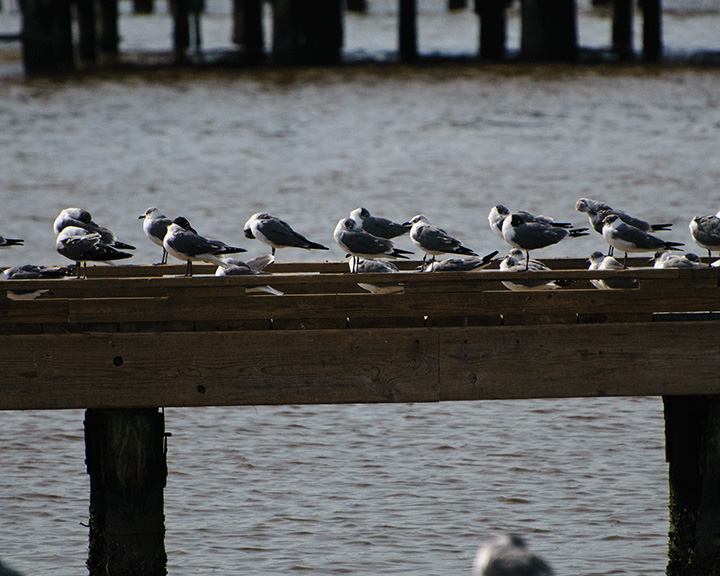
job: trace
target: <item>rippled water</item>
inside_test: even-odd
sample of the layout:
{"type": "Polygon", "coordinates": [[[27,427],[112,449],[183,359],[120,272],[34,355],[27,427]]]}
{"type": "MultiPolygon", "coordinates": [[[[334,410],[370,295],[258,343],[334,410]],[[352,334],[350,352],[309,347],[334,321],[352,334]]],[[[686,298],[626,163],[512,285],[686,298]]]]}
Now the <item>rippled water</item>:
{"type": "MultiPolygon", "coordinates": [[[[0,83],[0,234],[26,239],[25,248],[2,252],[2,264],[63,262],[55,252],[51,223],[62,207],[81,204],[137,248],[136,262],[157,262],[159,250],[142,236],[137,216],[153,203],[171,215],[185,214],[201,232],[248,247],[250,257],[265,251],[242,236],[242,223],[261,208],[281,216],[312,238],[332,246],[328,259],[343,257],[331,238],[336,221],[361,203],[374,212],[402,220],[422,211],[480,253],[504,249],[486,226],[487,211],[497,202],[583,223],[573,204],[580,195],[597,198],[652,219],[676,223],[668,238],[692,245],[686,223],[697,213],[717,212],[720,71],[711,68],[659,67],[457,65],[414,68],[368,65],[337,69],[142,73],[45,81],[8,75],[0,83]]],[[[564,575],[656,575],[664,573],[667,533],[667,485],[661,400],[656,397],[391,405],[176,409],[166,411],[170,474],[165,492],[170,575],[201,574],[468,574],[478,541],[500,531],[518,531],[564,575]]],[[[87,548],[88,479],[85,473],[81,411],[1,413],[0,557],[25,573],[58,576],[83,574],[87,548]]],[[[593,235],[546,250],[546,256],[586,255],[604,245],[593,235]]],[[[314,259],[317,255],[284,251],[280,259],[314,259]]]]}

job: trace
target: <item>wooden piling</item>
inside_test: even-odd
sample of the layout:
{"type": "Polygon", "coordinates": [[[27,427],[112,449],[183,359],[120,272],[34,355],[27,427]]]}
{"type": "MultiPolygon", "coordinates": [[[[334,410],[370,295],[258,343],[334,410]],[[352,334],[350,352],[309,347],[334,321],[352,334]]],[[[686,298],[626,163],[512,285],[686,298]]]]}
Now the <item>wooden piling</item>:
{"type": "Polygon", "coordinates": [[[661,0],[641,0],[640,4],[643,14],[643,60],[651,62],[656,62],[661,59],[663,50],[662,33],[662,5],[661,0]]]}
{"type": "Polygon", "coordinates": [[[276,0],[273,4],[273,58],[276,62],[284,64],[333,64],[340,60],[343,43],[343,0],[314,0],[310,2],[299,2],[292,0],[276,0]]]}
{"type": "Polygon", "coordinates": [[[571,61],[576,58],[578,49],[577,34],[577,13],[575,0],[524,0],[521,4],[521,54],[523,58],[531,60],[566,61],[571,61]]]}
{"type": "Polygon", "coordinates": [[[669,465],[669,505],[670,521],[667,576],[720,576],[720,396],[664,396],[666,432],[666,452],[669,465]]]}
{"type": "Polygon", "coordinates": [[[632,59],[634,51],[633,44],[633,27],[634,5],[633,0],[614,0],[613,7],[612,34],[612,50],[620,60],[628,60],[632,59]]]}
{"type": "Polygon", "coordinates": [[[183,57],[190,44],[190,0],[171,0],[173,21],[173,46],[177,58],[183,57]]]}
{"type": "Polygon", "coordinates": [[[364,14],[368,12],[368,7],[367,0],[346,0],[346,10],[354,12],[362,13],[364,14]]]}
{"type": "Polygon", "coordinates": [[[133,0],[133,12],[136,14],[152,14],[154,10],[154,0],[133,0]]]}
{"type": "Polygon", "coordinates": [[[164,546],[164,521],[163,494],[167,473],[165,448],[164,415],[154,407],[122,410],[90,409],[86,411],[85,420],[86,463],[90,481],[90,530],[88,566],[90,576],[165,576],[167,559],[164,546]]]}
{"type": "Polygon", "coordinates": [[[491,60],[499,60],[504,58],[506,54],[507,22],[506,12],[507,6],[507,0],[475,0],[475,10],[479,17],[480,27],[479,54],[481,58],[491,60]]]}
{"type": "Polygon", "coordinates": [[[233,0],[233,42],[244,47],[246,61],[255,62],[259,60],[264,54],[263,6],[262,0],[233,0]]]}
{"type": "Polygon", "coordinates": [[[100,13],[100,31],[99,46],[102,52],[106,54],[117,54],[119,45],[118,20],[118,0],[99,0],[98,5],[100,13]]]}
{"type": "Polygon", "coordinates": [[[97,16],[94,0],[76,0],[76,11],[78,26],[78,51],[80,59],[85,62],[95,62],[97,59],[97,51],[96,47],[97,41],[96,33],[97,21],[97,16]]]}
{"type": "Polygon", "coordinates": [[[399,0],[399,18],[398,22],[399,30],[399,59],[406,62],[414,60],[418,57],[417,22],[417,0],[399,0]]]}
{"type": "Polygon", "coordinates": [[[30,74],[45,74],[63,72],[74,69],[74,64],[71,19],[71,0],[22,0],[20,4],[22,12],[22,50],[25,71],[30,74]]]}

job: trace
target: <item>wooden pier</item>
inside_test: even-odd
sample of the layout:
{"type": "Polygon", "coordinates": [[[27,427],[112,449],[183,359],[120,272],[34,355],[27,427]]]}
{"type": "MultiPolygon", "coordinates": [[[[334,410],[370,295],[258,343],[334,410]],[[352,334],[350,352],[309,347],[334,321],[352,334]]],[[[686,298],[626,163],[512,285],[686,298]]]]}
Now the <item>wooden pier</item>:
{"type": "MultiPolygon", "coordinates": [[[[413,271],[414,262],[397,274],[349,274],[346,262],[272,264],[270,274],[237,277],[181,276],[184,266],[140,266],[90,267],[88,280],[0,281],[0,347],[4,356],[0,381],[0,410],[85,409],[87,467],[91,478],[90,573],[139,576],[165,574],[163,493],[166,471],[162,407],[403,402],[616,396],[663,396],[665,407],[670,512],[668,576],[720,575],[720,411],[720,269],[588,271],[578,259],[547,260],[552,272],[512,273],[492,270],[422,274],[413,271]],[[500,282],[525,277],[563,280],[564,288],[546,291],[509,291],[500,282]],[[619,276],[637,280],[637,289],[597,290],[589,280],[619,276]],[[359,285],[383,286],[385,293],[371,293],[359,285]],[[275,296],[261,291],[268,284],[285,295],[275,296]]],[[[213,267],[196,266],[196,272],[212,273],[213,267]]]]}
{"type": "MultiPolygon", "coordinates": [[[[238,46],[232,61],[239,66],[256,65],[260,63],[319,65],[338,63],[342,60],[345,9],[366,9],[367,2],[346,3],[342,0],[273,0],[272,5],[272,43],[268,48],[263,25],[263,0],[234,0],[227,20],[232,20],[233,42],[238,46]]],[[[72,71],[79,65],[97,65],[101,56],[117,56],[120,52],[119,15],[118,0],[20,0],[22,11],[22,42],[24,66],[29,75],[72,71]]],[[[520,0],[521,36],[520,60],[536,61],[575,61],[579,55],[576,0],[520,0]]],[[[469,53],[475,51],[479,59],[494,61],[507,60],[507,12],[513,1],[506,0],[474,0],[471,7],[478,17],[478,46],[468,48],[469,53]]],[[[201,54],[200,22],[205,0],[170,0],[173,33],[171,54],[176,63],[190,64],[192,54],[201,54]]],[[[612,32],[607,52],[611,59],[623,61],[634,59],[633,33],[636,4],[630,0],[612,0],[612,32]]],[[[397,60],[406,62],[418,60],[418,0],[398,0],[398,31],[397,60]]],[[[642,59],[657,62],[662,56],[662,12],[660,0],[642,0],[642,59]]],[[[145,14],[153,11],[153,0],[134,0],[134,13],[145,14]]],[[[467,7],[468,3],[448,0],[448,9],[467,7]]]]}

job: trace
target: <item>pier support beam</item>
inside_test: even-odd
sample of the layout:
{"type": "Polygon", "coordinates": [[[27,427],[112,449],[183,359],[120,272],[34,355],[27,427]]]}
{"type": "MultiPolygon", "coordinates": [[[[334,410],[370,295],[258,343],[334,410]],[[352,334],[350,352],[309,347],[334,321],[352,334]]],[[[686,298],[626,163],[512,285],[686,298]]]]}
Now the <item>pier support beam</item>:
{"type": "Polygon", "coordinates": [[[263,7],[263,0],[233,0],[233,15],[234,19],[233,28],[233,43],[243,46],[246,60],[254,63],[261,59],[264,55],[263,7]]]}
{"type": "Polygon", "coordinates": [[[30,74],[48,74],[68,71],[74,69],[74,63],[71,18],[71,0],[21,0],[20,5],[22,12],[22,50],[25,71],[30,74]]]}
{"type": "Polygon", "coordinates": [[[482,59],[495,60],[502,60],[506,55],[507,21],[506,13],[507,7],[507,0],[475,0],[475,11],[478,15],[480,20],[480,29],[479,54],[482,59]]]}
{"type": "Polygon", "coordinates": [[[669,466],[669,505],[670,521],[667,576],[720,576],[720,396],[664,396],[666,432],[666,453],[669,466]]]}
{"type": "Polygon", "coordinates": [[[418,55],[417,24],[417,0],[399,0],[398,20],[399,54],[400,60],[407,62],[415,60],[418,55]]]}
{"type": "Polygon", "coordinates": [[[633,40],[634,0],[614,0],[613,5],[612,36],[612,49],[619,59],[624,61],[631,60],[634,54],[633,40]]]}
{"type": "Polygon", "coordinates": [[[164,414],[156,408],[147,409],[107,410],[94,409],[86,411],[85,422],[86,463],[90,481],[90,530],[88,567],[90,576],[165,576],[167,560],[164,545],[164,519],[163,494],[167,473],[164,428],[164,414]]]}
{"type": "Polygon", "coordinates": [[[577,34],[577,12],[575,0],[522,0],[521,7],[521,53],[523,58],[531,60],[566,61],[571,61],[576,58],[578,49],[577,34]]]}
{"type": "Polygon", "coordinates": [[[662,31],[662,5],[661,0],[641,0],[640,4],[643,14],[643,60],[651,62],[656,62],[661,59],[663,50],[662,31]]]}
{"type": "Polygon", "coordinates": [[[294,0],[276,0],[273,4],[273,58],[276,62],[284,64],[332,64],[339,61],[343,44],[343,0],[314,0],[310,2],[301,2],[294,0]]]}

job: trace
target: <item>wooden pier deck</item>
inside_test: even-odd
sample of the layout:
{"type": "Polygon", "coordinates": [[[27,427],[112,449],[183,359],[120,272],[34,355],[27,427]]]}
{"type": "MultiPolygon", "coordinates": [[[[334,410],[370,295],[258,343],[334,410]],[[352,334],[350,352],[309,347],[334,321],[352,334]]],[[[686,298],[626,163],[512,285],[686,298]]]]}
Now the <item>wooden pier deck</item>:
{"type": "MultiPolygon", "coordinates": [[[[158,538],[154,549],[162,554],[162,489],[165,470],[157,407],[281,404],[407,402],[608,396],[663,396],[666,409],[671,513],[669,574],[720,574],[720,432],[720,288],[720,269],[664,270],[633,268],[622,271],[587,271],[579,259],[546,260],[552,271],[520,274],[495,270],[422,274],[412,271],[416,263],[404,263],[405,270],[395,274],[349,274],[346,262],[272,264],[269,274],[234,277],[179,277],[185,266],[140,266],[90,267],[88,280],[0,281],[0,348],[3,352],[3,370],[0,379],[0,410],[85,408],[89,474],[106,478],[108,466],[130,466],[100,455],[122,435],[126,458],[138,459],[138,451],[127,452],[127,429],[139,426],[148,439],[137,442],[156,449],[143,466],[155,471],[154,479],[142,479],[135,493],[108,496],[109,486],[92,483],[91,508],[102,521],[91,522],[91,568],[108,562],[109,551],[134,547],[138,542],[104,544],[106,518],[132,507],[155,510],[158,538]],[[564,288],[545,291],[509,291],[500,282],[525,277],[564,281],[564,288]],[[589,280],[619,276],[637,280],[637,289],[597,290],[589,280]],[[391,293],[370,293],[358,284],[393,286],[391,293]],[[279,297],[256,291],[266,284],[285,293],[279,297]],[[154,505],[148,504],[146,484],[155,485],[154,505]],[[35,299],[27,299],[28,291],[42,291],[35,299]]],[[[124,553],[116,574],[161,574],[163,567],[138,571],[138,559],[124,553]]],[[[196,272],[212,273],[212,266],[196,266],[196,272]]]]}

